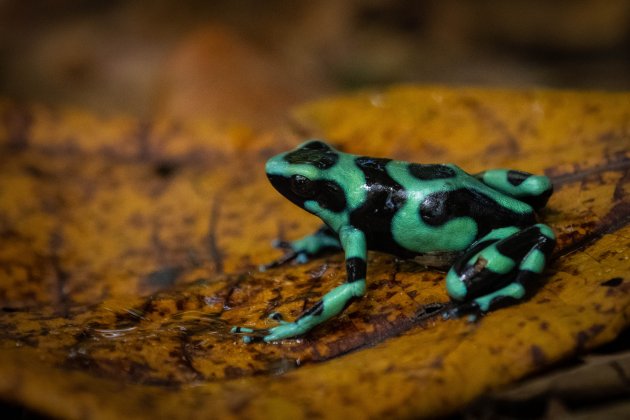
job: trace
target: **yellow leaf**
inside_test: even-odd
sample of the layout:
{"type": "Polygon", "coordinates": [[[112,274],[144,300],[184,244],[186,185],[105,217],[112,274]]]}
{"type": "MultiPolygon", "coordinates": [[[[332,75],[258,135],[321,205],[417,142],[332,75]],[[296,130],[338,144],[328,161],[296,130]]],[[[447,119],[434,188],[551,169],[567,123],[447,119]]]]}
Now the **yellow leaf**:
{"type": "Polygon", "coordinates": [[[231,325],[271,326],[265,316],[277,310],[290,319],[346,278],[341,254],[261,272],[256,267],[279,256],[268,244],[274,237],[297,238],[320,224],[274,192],[264,177],[264,159],[299,142],[299,137],[201,121],[137,121],[122,116],[104,119],[76,110],[54,110],[39,106],[22,107],[0,101],[0,307],[0,397],[54,416],[77,418],[231,416],[250,418],[433,416],[451,413],[481,394],[614,338],[630,320],[630,94],[403,87],[324,100],[298,109],[293,118],[299,132],[323,137],[346,151],[420,162],[453,162],[471,172],[494,167],[507,167],[551,175],[557,188],[541,218],[555,230],[560,241],[538,291],[527,301],[489,314],[476,323],[431,317],[432,303],[448,301],[441,273],[379,253],[369,254],[368,295],[339,316],[300,339],[274,344],[245,344],[228,332],[231,325]]]}

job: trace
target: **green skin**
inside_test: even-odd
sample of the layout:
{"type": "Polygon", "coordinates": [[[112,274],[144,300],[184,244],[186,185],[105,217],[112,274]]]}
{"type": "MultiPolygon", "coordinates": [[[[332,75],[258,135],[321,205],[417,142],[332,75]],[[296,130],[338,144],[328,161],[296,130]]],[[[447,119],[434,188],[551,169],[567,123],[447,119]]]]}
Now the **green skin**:
{"type": "MultiPolygon", "coordinates": [[[[234,333],[242,334],[246,343],[259,338],[267,342],[299,336],[340,313],[353,300],[361,297],[366,293],[365,271],[368,249],[382,250],[382,243],[394,243],[394,248],[384,250],[397,255],[402,251],[416,255],[442,253],[456,256],[457,260],[446,276],[446,290],[453,301],[467,303],[464,307],[483,313],[507,298],[514,300],[523,299],[530,278],[541,273],[555,243],[555,236],[548,226],[536,223],[532,205],[536,200],[544,206],[552,188],[549,178],[503,169],[490,170],[472,176],[454,165],[426,165],[419,176],[412,169],[413,163],[380,159],[382,165],[370,172],[357,163],[357,156],[341,152],[321,142],[311,140],[294,150],[271,158],[266,164],[266,172],[278,190],[288,198],[322,220],[327,227],[294,242],[280,243],[300,264],[324,250],[339,249],[344,250],[348,272],[347,281],[329,292],[313,307],[306,311],[293,322],[282,321],[277,313],[270,316],[281,323],[269,329],[233,328],[234,333]],[[368,210],[374,214],[380,214],[382,202],[376,199],[375,191],[385,188],[395,184],[399,195],[404,198],[389,216],[358,226],[356,214],[368,210]],[[482,206],[465,200],[481,196],[490,204],[482,206]],[[443,214],[449,217],[433,221],[430,216],[443,214]],[[480,294],[475,291],[478,284],[485,292],[480,294]],[[334,158],[334,165],[326,160],[326,156],[334,158]],[[296,179],[303,184],[296,187],[296,179]],[[344,197],[336,199],[340,191],[344,197]],[[382,185],[373,180],[382,180],[382,185]],[[330,196],[323,195],[329,190],[330,196]]],[[[462,316],[467,312],[456,308],[445,316],[462,316]]]]}

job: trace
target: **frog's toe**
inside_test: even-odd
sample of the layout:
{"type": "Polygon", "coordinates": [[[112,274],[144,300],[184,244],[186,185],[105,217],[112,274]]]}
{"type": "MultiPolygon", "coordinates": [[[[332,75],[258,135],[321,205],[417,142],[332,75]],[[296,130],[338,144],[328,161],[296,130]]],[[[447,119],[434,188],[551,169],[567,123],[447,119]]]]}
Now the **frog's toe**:
{"type": "Polygon", "coordinates": [[[291,250],[292,246],[291,242],[283,240],[277,239],[276,239],[271,242],[272,247],[278,249],[287,249],[291,250]]]}
{"type": "Polygon", "coordinates": [[[281,313],[277,312],[271,312],[273,313],[269,314],[268,319],[275,321],[276,321],[281,324],[284,324],[288,322],[286,321],[285,321],[283,316],[281,313]]]}
{"type": "Polygon", "coordinates": [[[282,321],[284,319],[282,314],[278,312],[273,312],[269,314],[268,318],[272,320],[278,321],[282,321]]]}
{"type": "Polygon", "coordinates": [[[298,336],[305,333],[308,329],[302,325],[295,322],[290,322],[284,321],[279,313],[275,312],[269,315],[269,318],[279,322],[279,325],[268,329],[254,329],[246,327],[233,326],[230,333],[242,336],[243,342],[250,343],[259,341],[270,342],[293,337],[298,336]]]}
{"type": "Polygon", "coordinates": [[[259,271],[263,272],[269,269],[281,266],[290,262],[298,258],[299,257],[299,253],[293,251],[289,251],[279,258],[266,264],[259,265],[259,271]]]}
{"type": "Polygon", "coordinates": [[[447,320],[450,319],[454,319],[458,318],[457,312],[455,308],[453,308],[443,312],[442,315],[443,319],[447,320]]]}
{"type": "Polygon", "coordinates": [[[467,319],[471,322],[474,322],[478,320],[483,313],[477,302],[474,301],[470,302],[462,303],[454,307],[447,310],[443,313],[443,319],[454,319],[461,318],[467,315],[467,319]]]}
{"type": "Polygon", "coordinates": [[[299,264],[304,264],[308,262],[309,260],[308,256],[306,252],[298,252],[296,256],[295,261],[299,264]]]}
{"type": "Polygon", "coordinates": [[[248,344],[257,341],[262,341],[267,334],[268,336],[269,330],[267,329],[254,329],[246,327],[241,327],[235,326],[229,331],[233,334],[242,336],[243,342],[248,344]]]}
{"type": "Polygon", "coordinates": [[[305,333],[307,330],[301,325],[295,322],[284,322],[279,325],[268,330],[268,334],[263,337],[263,341],[268,342],[277,341],[282,339],[295,337],[305,333]]]}
{"type": "Polygon", "coordinates": [[[263,272],[269,269],[281,266],[289,263],[294,261],[298,264],[303,264],[309,261],[308,253],[304,251],[299,251],[291,250],[291,248],[287,248],[287,252],[279,258],[266,264],[262,264],[258,266],[259,271],[263,272]]]}
{"type": "Polygon", "coordinates": [[[432,303],[426,304],[419,309],[414,318],[418,321],[434,317],[437,315],[443,315],[452,307],[452,303],[447,303],[436,302],[432,303]]]}

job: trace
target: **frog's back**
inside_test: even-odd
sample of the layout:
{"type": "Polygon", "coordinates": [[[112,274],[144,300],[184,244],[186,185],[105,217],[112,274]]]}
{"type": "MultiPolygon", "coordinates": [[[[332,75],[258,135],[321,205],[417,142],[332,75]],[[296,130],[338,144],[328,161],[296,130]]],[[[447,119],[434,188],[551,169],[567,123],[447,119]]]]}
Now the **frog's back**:
{"type": "Polygon", "coordinates": [[[491,188],[455,165],[429,164],[419,164],[383,159],[360,157],[355,161],[365,174],[368,196],[365,204],[352,212],[351,223],[365,232],[370,249],[385,251],[404,257],[432,252],[460,252],[493,229],[506,226],[525,226],[535,223],[535,215],[531,206],[491,188]]]}

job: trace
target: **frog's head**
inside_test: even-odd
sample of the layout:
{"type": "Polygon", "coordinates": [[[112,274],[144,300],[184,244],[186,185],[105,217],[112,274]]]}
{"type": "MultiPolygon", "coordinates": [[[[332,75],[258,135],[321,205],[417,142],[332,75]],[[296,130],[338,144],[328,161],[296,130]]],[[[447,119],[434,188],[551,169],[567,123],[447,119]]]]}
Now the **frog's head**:
{"type": "Polygon", "coordinates": [[[277,155],[268,160],[266,166],[266,173],[272,185],[285,197],[303,209],[306,201],[317,201],[321,207],[335,212],[343,210],[346,205],[345,195],[342,189],[332,178],[328,171],[337,164],[339,157],[339,152],[324,142],[317,140],[312,140],[302,144],[292,151],[277,155]]]}

